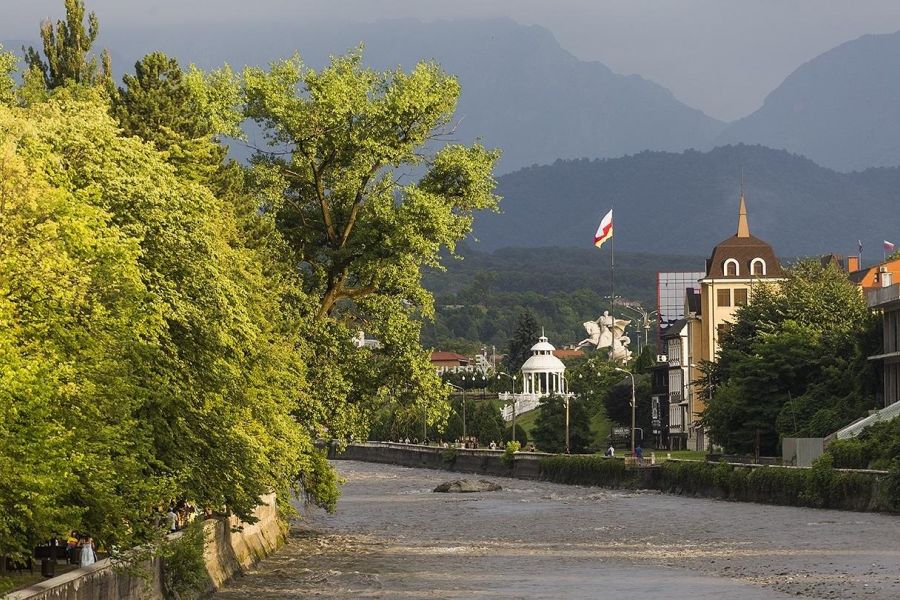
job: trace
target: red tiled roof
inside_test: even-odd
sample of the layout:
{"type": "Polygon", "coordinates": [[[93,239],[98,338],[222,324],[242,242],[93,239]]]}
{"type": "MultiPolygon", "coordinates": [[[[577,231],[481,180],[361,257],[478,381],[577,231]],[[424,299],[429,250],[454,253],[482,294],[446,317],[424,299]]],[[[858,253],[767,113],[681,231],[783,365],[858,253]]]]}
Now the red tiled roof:
{"type": "Polygon", "coordinates": [[[469,362],[469,358],[463,355],[454,352],[444,351],[432,351],[430,358],[431,362],[459,361],[460,362],[469,362]]]}

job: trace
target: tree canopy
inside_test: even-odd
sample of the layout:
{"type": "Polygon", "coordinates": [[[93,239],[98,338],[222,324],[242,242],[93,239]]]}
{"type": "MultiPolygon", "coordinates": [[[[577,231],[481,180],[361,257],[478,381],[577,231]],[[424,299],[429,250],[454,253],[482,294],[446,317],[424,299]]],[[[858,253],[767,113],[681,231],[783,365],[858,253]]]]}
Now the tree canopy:
{"type": "Polygon", "coordinates": [[[185,70],[161,52],[145,56],[117,90],[97,72],[96,60],[88,56],[99,26],[80,0],[66,0],[67,20],[41,26],[45,55],[31,49],[24,83],[16,84],[14,57],[0,51],[0,496],[0,555],[25,555],[33,544],[70,529],[88,530],[102,543],[127,547],[153,538],[152,509],[176,497],[247,519],[262,494],[275,489],[283,499],[301,490],[309,500],[332,510],[337,497],[337,479],[315,440],[363,438],[376,412],[388,410],[399,417],[443,425],[449,413],[446,392],[419,341],[422,320],[432,314],[431,297],[421,285],[421,268],[432,267],[470,230],[473,211],[496,208],[492,170],[497,153],[476,145],[441,144],[439,134],[450,122],[458,94],[458,83],[434,64],[424,63],[410,71],[375,72],[362,67],[360,52],[339,58],[317,73],[296,58],[246,72],[185,70]],[[258,121],[272,143],[247,167],[229,161],[220,135],[238,135],[237,125],[244,116],[258,121]],[[381,348],[357,347],[352,340],[359,329],[381,340],[381,348]]]}
{"type": "Polygon", "coordinates": [[[786,279],[777,286],[763,286],[754,290],[753,301],[738,310],[733,328],[722,336],[718,362],[706,366],[712,387],[712,393],[703,417],[715,442],[734,452],[754,452],[759,438],[759,451],[765,454],[775,453],[782,436],[819,437],[827,435],[873,408],[875,375],[867,356],[877,353],[880,342],[877,320],[869,313],[862,295],[840,270],[832,265],[824,266],[816,259],[800,260],[786,271],[786,279]]]}

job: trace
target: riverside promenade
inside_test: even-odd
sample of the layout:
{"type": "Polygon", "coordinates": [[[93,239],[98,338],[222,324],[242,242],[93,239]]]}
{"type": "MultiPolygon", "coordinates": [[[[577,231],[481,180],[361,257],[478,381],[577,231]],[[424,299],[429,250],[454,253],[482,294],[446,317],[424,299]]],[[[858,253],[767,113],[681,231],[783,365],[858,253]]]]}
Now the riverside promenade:
{"type": "Polygon", "coordinates": [[[487,476],[503,486],[503,491],[479,494],[437,494],[430,491],[439,483],[462,475],[432,470],[340,460],[334,464],[346,482],[335,515],[307,509],[293,529],[287,545],[217,593],[215,598],[503,598],[647,599],[666,598],[757,600],[788,598],[868,598],[883,600],[900,598],[900,518],[892,515],[736,503],[642,492],[611,490],[487,476]]]}

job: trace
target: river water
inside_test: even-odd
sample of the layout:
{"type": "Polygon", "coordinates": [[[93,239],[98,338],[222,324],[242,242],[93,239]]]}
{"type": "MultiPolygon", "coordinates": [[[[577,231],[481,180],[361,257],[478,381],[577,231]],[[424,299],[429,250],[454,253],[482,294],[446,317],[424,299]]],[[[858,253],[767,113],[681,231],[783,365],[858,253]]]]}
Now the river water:
{"type": "Polygon", "coordinates": [[[900,516],[769,506],[678,497],[649,492],[628,492],[490,477],[503,486],[503,491],[479,494],[440,494],[430,492],[438,483],[467,475],[378,464],[340,461],[335,466],[346,481],[336,514],[307,509],[284,547],[216,594],[215,598],[364,598],[619,599],[764,600],[790,597],[900,599],[900,516]]]}

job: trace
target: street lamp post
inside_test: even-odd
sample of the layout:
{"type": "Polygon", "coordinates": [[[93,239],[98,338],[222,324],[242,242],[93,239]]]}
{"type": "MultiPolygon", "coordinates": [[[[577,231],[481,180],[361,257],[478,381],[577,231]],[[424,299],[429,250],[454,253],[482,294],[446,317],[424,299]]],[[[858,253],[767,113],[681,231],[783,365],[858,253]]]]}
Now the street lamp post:
{"type": "Polygon", "coordinates": [[[565,453],[570,455],[570,397],[568,393],[568,388],[564,373],[560,375],[563,383],[563,391],[565,402],[565,453]]]}
{"type": "Polygon", "coordinates": [[[635,384],[634,375],[630,372],[616,366],[615,370],[627,374],[631,379],[632,388],[631,407],[631,445],[632,457],[635,453],[635,425],[636,409],[635,384]]]}
{"type": "Polygon", "coordinates": [[[464,401],[463,406],[464,410],[463,421],[463,438],[465,438],[466,431],[465,416],[465,386],[464,388],[465,382],[465,377],[462,378],[463,386],[458,386],[449,382],[445,382],[450,386],[455,389],[462,392],[464,401]]]}
{"type": "Polygon", "coordinates": [[[499,380],[501,376],[506,376],[512,380],[512,392],[513,396],[512,407],[512,441],[515,442],[516,440],[516,408],[515,385],[516,377],[508,374],[504,372],[497,372],[497,379],[499,380]]]}
{"type": "Polygon", "coordinates": [[[462,387],[463,395],[463,438],[464,444],[467,444],[467,434],[466,423],[467,419],[466,410],[466,378],[464,375],[462,378],[463,383],[462,387]]]}

